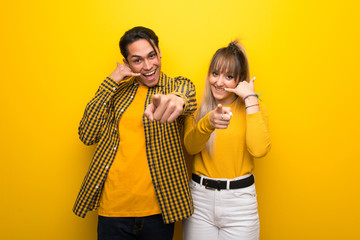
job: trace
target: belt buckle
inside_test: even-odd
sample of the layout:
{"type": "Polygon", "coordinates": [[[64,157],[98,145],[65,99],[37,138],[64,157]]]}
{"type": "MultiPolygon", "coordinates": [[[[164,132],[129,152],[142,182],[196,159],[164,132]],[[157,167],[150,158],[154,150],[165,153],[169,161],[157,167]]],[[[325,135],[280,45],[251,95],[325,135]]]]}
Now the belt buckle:
{"type": "Polygon", "coordinates": [[[212,190],[216,190],[220,191],[221,189],[221,180],[216,180],[217,186],[216,188],[213,187],[209,187],[208,185],[208,181],[206,181],[204,187],[205,185],[205,189],[212,190]]]}

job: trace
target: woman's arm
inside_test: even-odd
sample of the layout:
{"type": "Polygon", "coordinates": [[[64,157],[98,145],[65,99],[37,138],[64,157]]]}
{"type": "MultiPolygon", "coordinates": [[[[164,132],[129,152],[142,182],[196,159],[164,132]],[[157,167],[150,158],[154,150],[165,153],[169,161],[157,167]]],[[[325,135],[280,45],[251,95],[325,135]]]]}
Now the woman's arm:
{"type": "Polygon", "coordinates": [[[185,120],[184,137],[184,144],[187,152],[192,155],[198,153],[204,149],[206,144],[212,133],[215,129],[210,123],[209,118],[209,114],[205,115],[197,124],[195,121],[194,115],[188,115],[185,120]]]}
{"type": "Polygon", "coordinates": [[[266,155],[270,151],[271,147],[271,141],[268,126],[268,118],[266,109],[264,105],[260,103],[260,111],[256,112],[252,114],[246,114],[246,143],[247,149],[252,156],[257,157],[262,157],[266,155]]]}
{"type": "Polygon", "coordinates": [[[187,117],[185,121],[184,141],[185,147],[188,153],[193,155],[201,151],[205,148],[207,142],[215,129],[226,129],[229,125],[232,113],[230,107],[223,107],[219,104],[215,109],[211,111],[196,123],[193,115],[187,117]]]}

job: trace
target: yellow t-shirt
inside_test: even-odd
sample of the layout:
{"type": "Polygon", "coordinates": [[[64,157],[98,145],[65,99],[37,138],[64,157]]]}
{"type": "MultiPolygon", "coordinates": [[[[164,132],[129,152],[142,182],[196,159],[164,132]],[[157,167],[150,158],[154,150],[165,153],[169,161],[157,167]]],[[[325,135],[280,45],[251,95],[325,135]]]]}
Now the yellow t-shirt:
{"type": "Polygon", "coordinates": [[[145,137],[143,123],[144,106],[148,89],[146,86],[139,86],[135,98],[124,114],[119,122],[118,130],[120,137],[120,144],[113,163],[110,169],[106,180],[105,180],[103,192],[100,201],[100,205],[97,213],[102,216],[113,217],[139,217],[148,216],[161,213],[160,208],[151,177],[146,154],[145,137]]]}
{"type": "Polygon", "coordinates": [[[262,157],[270,150],[271,144],[268,130],[267,115],[264,105],[260,103],[260,112],[251,114],[247,114],[243,103],[235,109],[235,102],[234,102],[226,107],[231,107],[233,115],[227,129],[214,129],[211,124],[209,118],[209,113],[205,116],[195,125],[192,117],[187,117],[185,124],[185,131],[184,138],[186,150],[192,155],[194,155],[192,169],[193,173],[206,176],[213,178],[224,178],[231,179],[251,173],[254,167],[253,161],[254,157],[262,157]],[[212,132],[215,132],[214,148],[211,155],[204,148],[212,132]]]}

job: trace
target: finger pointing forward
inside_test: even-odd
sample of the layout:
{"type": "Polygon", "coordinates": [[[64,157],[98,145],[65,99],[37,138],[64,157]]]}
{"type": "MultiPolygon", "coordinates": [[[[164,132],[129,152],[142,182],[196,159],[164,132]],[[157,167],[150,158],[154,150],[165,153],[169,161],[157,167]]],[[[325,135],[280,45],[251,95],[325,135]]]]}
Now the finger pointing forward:
{"type": "Polygon", "coordinates": [[[145,117],[147,117],[150,121],[154,121],[154,115],[157,108],[160,104],[161,100],[161,96],[159,95],[153,95],[152,98],[152,103],[149,104],[146,108],[144,112],[145,117]]]}
{"type": "Polygon", "coordinates": [[[161,95],[158,95],[156,94],[152,96],[152,103],[157,107],[160,105],[161,101],[161,95]]]}
{"type": "Polygon", "coordinates": [[[215,110],[216,113],[221,114],[223,113],[223,108],[221,104],[218,104],[215,110]]]}

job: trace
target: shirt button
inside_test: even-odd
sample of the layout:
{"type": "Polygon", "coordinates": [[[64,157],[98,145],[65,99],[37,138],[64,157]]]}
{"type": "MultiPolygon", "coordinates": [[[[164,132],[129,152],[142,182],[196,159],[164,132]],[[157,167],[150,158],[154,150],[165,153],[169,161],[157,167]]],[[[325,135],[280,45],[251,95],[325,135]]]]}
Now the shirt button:
{"type": "Polygon", "coordinates": [[[106,105],[106,102],[103,104],[106,105]]]}
{"type": "Polygon", "coordinates": [[[108,166],[104,167],[107,169],[110,167],[108,166]]]}
{"type": "Polygon", "coordinates": [[[97,189],[100,187],[97,185],[94,187],[97,189]]]}
{"type": "Polygon", "coordinates": [[[117,147],[114,147],[114,150],[117,150],[117,147]]]}
{"type": "Polygon", "coordinates": [[[133,96],[130,96],[130,98],[133,98],[133,96]]]}
{"type": "Polygon", "coordinates": [[[125,109],[121,109],[121,112],[125,111],[123,110],[125,109]]]}
{"type": "Polygon", "coordinates": [[[114,92],[116,89],[116,87],[113,87],[114,92]]]}

